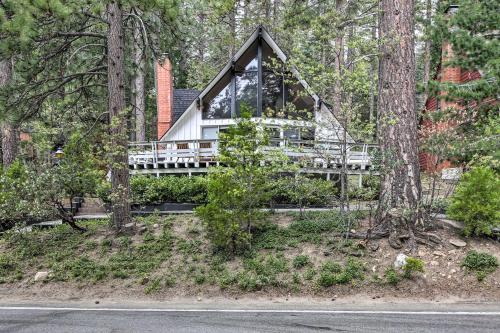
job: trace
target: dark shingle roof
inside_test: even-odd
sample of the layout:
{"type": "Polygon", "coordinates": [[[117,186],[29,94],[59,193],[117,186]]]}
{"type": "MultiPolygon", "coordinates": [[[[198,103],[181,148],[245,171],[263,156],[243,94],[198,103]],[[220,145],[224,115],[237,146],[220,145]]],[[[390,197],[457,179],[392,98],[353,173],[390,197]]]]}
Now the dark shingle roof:
{"type": "Polygon", "coordinates": [[[200,93],[198,90],[190,89],[174,89],[173,96],[173,104],[174,122],[176,122],[179,118],[186,110],[200,93]]]}

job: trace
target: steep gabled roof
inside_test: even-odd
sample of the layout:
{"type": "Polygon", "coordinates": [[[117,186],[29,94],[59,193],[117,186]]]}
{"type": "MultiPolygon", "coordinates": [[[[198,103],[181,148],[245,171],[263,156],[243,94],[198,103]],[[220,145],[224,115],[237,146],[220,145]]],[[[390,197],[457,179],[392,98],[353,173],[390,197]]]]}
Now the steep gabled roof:
{"type": "MultiPolygon", "coordinates": [[[[209,84],[205,87],[185,110],[191,108],[196,102],[196,100],[202,100],[205,95],[210,92],[215,85],[232,69],[233,64],[237,62],[256,40],[260,37],[267,43],[278,57],[283,63],[287,63],[287,57],[280,47],[275,42],[267,31],[263,26],[258,26],[252,34],[228,62],[225,67],[221,70],[215,78],[211,80],[209,84]]],[[[290,69],[292,73],[303,87],[314,100],[316,105],[320,105],[321,101],[319,97],[314,93],[306,81],[302,79],[298,71],[294,66],[290,69]]],[[[161,139],[174,128],[176,122],[186,116],[187,112],[183,112],[179,117],[180,118],[175,119],[174,123],[162,137],[161,139]]],[[[337,121],[338,121],[336,116],[326,104],[324,105],[337,121]]],[[[175,102],[175,96],[174,98],[174,104],[175,102]]]]}

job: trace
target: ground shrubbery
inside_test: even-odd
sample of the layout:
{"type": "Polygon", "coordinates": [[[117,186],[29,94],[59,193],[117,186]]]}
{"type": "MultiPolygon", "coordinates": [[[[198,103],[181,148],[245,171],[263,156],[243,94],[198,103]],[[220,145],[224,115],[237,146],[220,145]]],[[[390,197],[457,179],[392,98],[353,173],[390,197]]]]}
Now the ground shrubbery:
{"type": "Polygon", "coordinates": [[[353,181],[349,182],[348,194],[350,199],[365,200],[365,201],[376,200],[380,193],[380,177],[371,175],[363,175],[362,178],[362,187],[360,188],[357,181],[353,181]]]}
{"type": "Polygon", "coordinates": [[[354,280],[362,280],[364,277],[365,266],[358,260],[353,258],[348,258],[346,263],[343,267],[339,264],[332,261],[328,261],[324,262],[320,269],[320,275],[318,279],[318,284],[323,287],[329,287],[335,284],[344,284],[352,282],[354,280]]]}
{"type": "Polygon", "coordinates": [[[299,208],[308,207],[322,207],[329,206],[332,202],[337,190],[333,182],[325,179],[311,178],[302,175],[298,177],[293,177],[281,176],[269,182],[269,190],[271,194],[270,204],[285,204],[295,206],[299,208]]]}
{"type": "Polygon", "coordinates": [[[478,280],[481,281],[489,274],[495,271],[499,264],[497,258],[487,253],[471,250],[467,254],[462,263],[462,266],[466,268],[468,271],[475,272],[478,280]]]}
{"type": "Polygon", "coordinates": [[[151,204],[167,202],[194,203],[201,203],[205,202],[207,193],[205,177],[197,176],[192,177],[184,176],[167,176],[161,177],[135,176],[130,179],[131,193],[133,203],[140,204],[151,204]]]}
{"type": "Polygon", "coordinates": [[[327,235],[339,234],[348,230],[348,217],[351,221],[351,227],[356,227],[357,220],[363,215],[360,213],[351,213],[350,217],[335,211],[309,211],[304,213],[301,219],[299,213],[289,213],[295,219],[288,227],[281,227],[275,224],[268,224],[262,225],[255,230],[252,241],[252,249],[269,249],[282,250],[291,247],[297,247],[299,243],[308,242],[318,244],[322,242],[327,235]]]}
{"type": "Polygon", "coordinates": [[[142,242],[134,245],[128,236],[110,239],[106,238],[97,243],[93,238],[98,230],[105,228],[107,221],[96,220],[86,222],[87,232],[83,234],[76,233],[65,225],[58,226],[48,230],[37,230],[27,233],[21,233],[10,231],[3,235],[3,239],[9,250],[4,254],[0,255],[0,282],[8,282],[18,278],[21,272],[29,271],[33,265],[40,270],[47,270],[52,272],[51,279],[58,281],[74,281],[92,283],[111,277],[116,278],[131,278],[141,279],[160,267],[161,263],[168,259],[171,255],[174,244],[174,238],[171,232],[171,224],[167,221],[161,224],[161,230],[159,234],[155,235],[148,231],[143,236],[142,242]]]}
{"type": "Polygon", "coordinates": [[[402,272],[397,270],[391,267],[385,270],[384,276],[386,283],[392,285],[396,285],[403,279],[412,279],[416,273],[424,273],[424,262],[420,259],[412,257],[407,257],[405,265],[402,266],[402,272]]]}
{"type": "Polygon", "coordinates": [[[465,223],[464,233],[468,236],[473,234],[476,235],[490,235],[493,228],[500,227],[500,179],[496,173],[491,169],[487,167],[477,167],[463,175],[457,188],[451,199],[451,203],[448,209],[449,216],[465,223]]]}

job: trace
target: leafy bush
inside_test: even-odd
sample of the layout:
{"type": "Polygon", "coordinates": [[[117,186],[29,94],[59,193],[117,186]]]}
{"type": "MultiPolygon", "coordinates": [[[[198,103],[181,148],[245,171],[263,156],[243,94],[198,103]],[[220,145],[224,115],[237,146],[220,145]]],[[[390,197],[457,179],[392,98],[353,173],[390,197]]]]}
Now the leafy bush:
{"type": "Polygon", "coordinates": [[[222,209],[213,204],[209,204],[202,206],[196,208],[196,214],[201,217],[206,228],[208,238],[210,239],[215,249],[235,253],[240,252],[246,249],[250,243],[251,237],[252,235],[246,230],[241,228],[241,215],[232,211],[222,209]]]}
{"type": "Polygon", "coordinates": [[[462,266],[471,271],[475,272],[479,281],[482,281],[486,276],[488,274],[496,270],[499,264],[497,258],[487,253],[471,250],[467,254],[462,263],[462,266]]]}
{"type": "Polygon", "coordinates": [[[319,277],[318,280],[318,284],[321,286],[326,288],[331,286],[337,283],[336,277],[334,274],[327,272],[321,272],[319,277]]]}
{"type": "Polygon", "coordinates": [[[472,234],[479,235],[490,235],[493,228],[500,226],[500,180],[498,176],[494,171],[487,167],[478,167],[465,174],[464,174],[456,190],[451,199],[451,204],[448,210],[449,217],[465,222],[464,234],[468,236],[472,234]]]}
{"type": "Polygon", "coordinates": [[[403,276],[406,278],[410,278],[414,272],[424,272],[424,262],[420,259],[415,258],[411,257],[407,257],[406,260],[406,264],[402,267],[403,271],[403,276]]]}
{"type": "Polygon", "coordinates": [[[354,213],[350,216],[346,215],[342,215],[336,211],[322,211],[320,212],[306,212],[302,218],[299,213],[290,213],[295,220],[287,227],[281,227],[275,224],[264,224],[257,226],[252,236],[252,248],[257,250],[260,249],[274,249],[281,250],[290,247],[297,247],[298,243],[308,242],[318,244],[330,233],[345,231],[347,224],[347,217],[351,219],[353,228],[357,221],[362,215],[354,213]]]}
{"type": "Polygon", "coordinates": [[[362,280],[364,277],[364,272],[365,268],[363,264],[359,261],[352,258],[348,258],[346,263],[344,267],[332,261],[327,261],[322,265],[320,275],[318,279],[318,284],[323,287],[329,287],[335,284],[345,284],[350,282],[354,280],[362,280]]]}
{"type": "Polygon", "coordinates": [[[401,279],[401,278],[398,273],[393,267],[389,268],[385,271],[384,276],[387,282],[388,283],[392,285],[397,285],[401,279]]]}
{"type": "Polygon", "coordinates": [[[65,281],[71,279],[69,278],[74,278],[80,281],[87,280],[94,282],[104,279],[107,275],[106,266],[98,264],[90,258],[84,256],[73,260],[69,260],[59,265],[55,265],[54,274],[56,279],[65,281]]]}
{"type": "Polygon", "coordinates": [[[297,255],[293,260],[293,267],[299,269],[304,267],[310,264],[310,260],[309,256],[305,255],[297,255]]]}
{"type": "Polygon", "coordinates": [[[244,109],[242,111],[242,116],[234,126],[230,126],[225,133],[221,133],[218,158],[224,166],[212,168],[208,175],[207,184],[207,198],[208,204],[195,210],[206,226],[208,237],[216,247],[233,253],[248,244],[256,225],[263,222],[264,214],[259,210],[270,198],[270,194],[267,190],[267,185],[273,173],[273,167],[263,163],[265,158],[262,148],[268,144],[268,136],[255,122],[251,121],[251,113],[244,109]]]}
{"type": "Polygon", "coordinates": [[[51,210],[40,204],[37,199],[37,175],[33,170],[18,160],[5,169],[0,172],[0,231],[10,228],[16,223],[27,221],[32,221],[51,216],[51,210]]]}
{"type": "Polygon", "coordinates": [[[322,273],[323,272],[334,273],[339,273],[342,271],[342,267],[339,263],[329,260],[327,260],[322,264],[320,269],[322,273]]]}
{"type": "Polygon", "coordinates": [[[161,277],[154,277],[145,288],[144,290],[145,294],[150,294],[158,292],[162,289],[162,281],[161,277]]]}
{"type": "Polygon", "coordinates": [[[150,204],[168,202],[193,203],[202,203],[206,201],[207,192],[206,187],[205,178],[201,176],[190,177],[186,176],[180,176],[150,177],[141,175],[132,177],[130,181],[132,201],[137,204],[150,204]]]}
{"type": "Polygon", "coordinates": [[[362,186],[360,189],[357,184],[358,184],[357,180],[349,183],[348,194],[350,199],[356,199],[369,201],[370,200],[376,200],[380,193],[380,177],[376,176],[368,175],[363,175],[362,178],[362,186]]]}
{"type": "Polygon", "coordinates": [[[335,187],[333,182],[324,179],[310,178],[305,176],[289,177],[280,176],[268,183],[268,191],[273,195],[271,200],[273,203],[284,204],[293,204],[299,206],[299,208],[310,206],[328,206],[337,190],[335,187]]]}
{"type": "Polygon", "coordinates": [[[286,283],[284,281],[283,274],[289,272],[288,263],[285,257],[281,255],[276,256],[270,255],[259,255],[253,258],[246,259],[243,263],[244,271],[239,272],[236,276],[237,283],[241,290],[252,291],[259,290],[267,286],[283,287],[286,283]]]}

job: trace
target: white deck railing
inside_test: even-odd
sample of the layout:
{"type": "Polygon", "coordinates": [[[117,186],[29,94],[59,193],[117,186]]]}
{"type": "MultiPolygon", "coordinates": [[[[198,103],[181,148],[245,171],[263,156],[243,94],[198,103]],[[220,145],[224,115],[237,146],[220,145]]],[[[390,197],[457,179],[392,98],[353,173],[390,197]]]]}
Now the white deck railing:
{"type": "MultiPolygon", "coordinates": [[[[218,164],[217,160],[218,140],[184,140],[182,141],[167,141],[135,142],[129,144],[129,164],[132,169],[205,168],[209,166],[218,164]]],[[[281,149],[292,161],[300,161],[312,168],[339,168],[342,164],[342,150],[343,145],[339,142],[316,142],[296,140],[272,140],[269,147],[264,150],[269,152],[281,149]]],[[[378,148],[372,144],[354,144],[348,143],[346,147],[346,163],[348,168],[366,170],[372,166],[372,151],[378,148]]]]}

